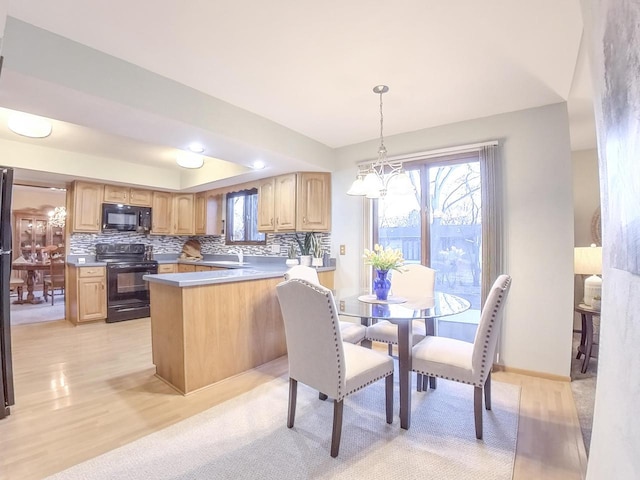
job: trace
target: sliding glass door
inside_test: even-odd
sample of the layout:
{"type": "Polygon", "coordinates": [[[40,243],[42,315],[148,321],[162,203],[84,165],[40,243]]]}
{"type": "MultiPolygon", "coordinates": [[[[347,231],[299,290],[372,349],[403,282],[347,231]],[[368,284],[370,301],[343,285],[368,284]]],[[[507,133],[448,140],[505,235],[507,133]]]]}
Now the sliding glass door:
{"type": "Polygon", "coordinates": [[[477,153],[427,160],[418,164],[414,163],[406,169],[415,187],[415,193],[400,195],[391,192],[373,204],[374,243],[401,249],[407,263],[421,263],[436,270],[436,289],[463,297],[471,302],[471,310],[456,319],[460,321],[477,323],[481,306],[482,256],[482,218],[480,165],[477,153]]]}

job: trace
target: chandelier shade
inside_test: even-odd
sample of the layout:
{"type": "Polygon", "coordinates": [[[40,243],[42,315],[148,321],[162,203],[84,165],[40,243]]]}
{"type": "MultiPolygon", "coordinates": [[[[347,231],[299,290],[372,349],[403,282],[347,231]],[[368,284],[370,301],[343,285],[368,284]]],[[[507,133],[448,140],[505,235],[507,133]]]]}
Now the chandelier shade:
{"type": "Polygon", "coordinates": [[[384,198],[389,191],[395,194],[404,194],[413,193],[415,189],[409,178],[403,168],[402,161],[390,162],[387,158],[387,150],[384,144],[383,127],[383,108],[382,95],[389,91],[389,87],[385,85],[379,85],[373,88],[373,92],[379,95],[380,99],[380,145],[378,149],[378,159],[367,165],[359,166],[357,177],[347,192],[348,195],[357,196],[365,196],[370,199],[384,198]]]}

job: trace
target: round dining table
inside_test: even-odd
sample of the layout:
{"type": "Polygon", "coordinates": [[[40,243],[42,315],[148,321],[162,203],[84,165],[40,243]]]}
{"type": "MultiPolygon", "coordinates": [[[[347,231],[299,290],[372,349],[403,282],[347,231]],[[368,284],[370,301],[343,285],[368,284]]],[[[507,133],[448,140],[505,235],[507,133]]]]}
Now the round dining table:
{"type": "Polygon", "coordinates": [[[12,262],[12,269],[14,270],[27,271],[27,279],[26,283],[27,287],[27,295],[25,300],[18,299],[13,302],[15,304],[24,304],[22,303],[38,304],[44,301],[39,297],[35,297],[33,292],[34,290],[36,271],[50,270],[50,264],[41,262],[12,262]]]}
{"type": "Polygon", "coordinates": [[[375,295],[363,294],[343,297],[337,296],[337,304],[340,315],[358,317],[364,326],[380,320],[386,320],[398,326],[398,350],[400,401],[400,414],[401,428],[409,429],[411,421],[411,405],[412,329],[413,321],[421,319],[426,321],[426,335],[435,335],[435,319],[452,316],[470,309],[470,303],[465,299],[452,294],[436,291],[432,297],[406,299],[399,297],[390,296],[387,301],[379,301],[375,299],[375,295]]]}

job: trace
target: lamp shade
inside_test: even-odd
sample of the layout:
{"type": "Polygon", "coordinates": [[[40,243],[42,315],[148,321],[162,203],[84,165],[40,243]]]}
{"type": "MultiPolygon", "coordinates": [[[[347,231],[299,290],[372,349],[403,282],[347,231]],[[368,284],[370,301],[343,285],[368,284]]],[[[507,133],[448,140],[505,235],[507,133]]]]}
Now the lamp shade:
{"type": "Polygon", "coordinates": [[[602,273],[602,247],[590,246],[592,247],[576,247],[574,250],[574,274],[585,274],[590,275],[602,273]]]}
{"type": "Polygon", "coordinates": [[[594,297],[601,297],[602,279],[596,275],[602,273],[602,247],[597,247],[593,245],[589,247],[576,247],[574,250],[574,274],[591,275],[585,279],[584,286],[584,290],[583,303],[590,307],[592,304],[594,297]]]}

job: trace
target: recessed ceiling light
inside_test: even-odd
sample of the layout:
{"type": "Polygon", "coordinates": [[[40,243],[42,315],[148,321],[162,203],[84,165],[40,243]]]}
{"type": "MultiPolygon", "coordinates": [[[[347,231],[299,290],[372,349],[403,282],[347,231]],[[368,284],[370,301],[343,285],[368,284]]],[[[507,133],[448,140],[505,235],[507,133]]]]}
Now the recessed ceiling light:
{"type": "Polygon", "coordinates": [[[204,162],[202,156],[192,152],[179,151],[176,157],[176,161],[179,166],[186,168],[196,169],[202,167],[204,162]]]}
{"type": "Polygon", "coordinates": [[[196,153],[200,153],[204,152],[205,148],[201,144],[197,143],[193,143],[188,146],[190,151],[196,153]]]}
{"type": "Polygon", "coordinates": [[[20,112],[15,112],[10,115],[8,119],[8,126],[10,130],[17,134],[33,138],[44,138],[50,135],[52,131],[52,127],[51,122],[46,119],[41,117],[20,112]]]}
{"type": "Polygon", "coordinates": [[[252,167],[254,169],[261,169],[265,168],[265,162],[261,160],[257,160],[253,162],[252,167]]]}

